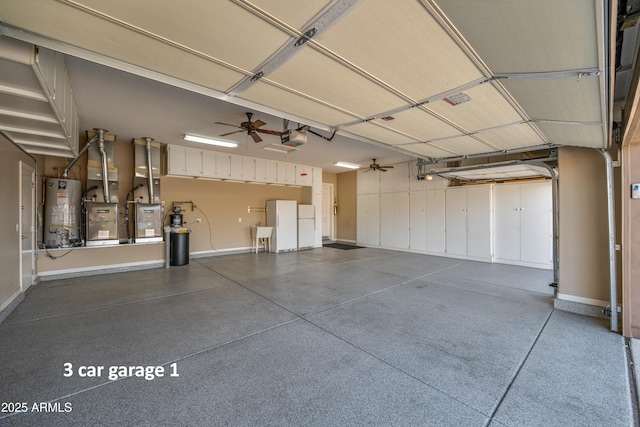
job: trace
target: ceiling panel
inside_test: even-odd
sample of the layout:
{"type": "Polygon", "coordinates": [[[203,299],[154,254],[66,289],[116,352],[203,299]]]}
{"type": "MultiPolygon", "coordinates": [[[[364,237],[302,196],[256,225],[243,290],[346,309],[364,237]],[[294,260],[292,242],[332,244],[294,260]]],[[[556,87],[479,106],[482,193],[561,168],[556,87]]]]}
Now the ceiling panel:
{"type": "Polygon", "coordinates": [[[208,55],[246,70],[253,70],[257,67],[283,45],[290,38],[287,34],[241,7],[227,0],[211,0],[198,3],[196,14],[183,3],[170,0],[138,0],[134,2],[127,0],[79,0],[77,3],[100,12],[129,26],[141,29],[151,34],[208,55]],[[233,43],[220,43],[220,40],[233,39],[233,43]]]}
{"type": "Polygon", "coordinates": [[[570,77],[555,79],[508,79],[501,82],[532,119],[544,119],[564,121],[600,122],[602,115],[600,100],[600,82],[598,77],[585,77],[580,78],[570,77]]]}
{"type": "Polygon", "coordinates": [[[332,2],[328,0],[307,0],[303,1],[295,0],[280,0],[276,1],[270,0],[253,0],[250,2],[272,15],[300,30],[304,29],[309,22],[313,18],[332,2]]]}
{"type": "Polygon", "coordinates": [[[483,76],[477,68],[457,46],[450,37],[418,1],[393,2],[385,0],[368,0],[362,2],[327,31],[314,39],[324,46],[357,66],[370,72],[377,78],[417,101],[456,88],[483,76]],[[392,33],[384,29],[393,28],[392,33]]]}
{"type": "Polygon", "coordinates": [[[552,123],[537,123],[537,125],[548,138],[550,143],[555,144],[599,148],[603,148],[603,130],[601,126],[597,125],[558,124],[552,123]]]}
{"type": "Polygon", "coordinates": [[[164,74],[220,91],[225,90],[241,79],[244,75],[203,58],[187,53],[180,49],[150,38],[130,29],[126,29],[56,1],[32,0],[29,10],[25,9],[24,2],[17,0],[3,0],[1,16],[5,22],[68,44],[80,48],[164,74]]]}
{"type": "Polygon", "coordinates": [[[328,123],[328,124],[349,122],[355,119],[356,117],[293,93],[275,86],[263,81],[260,81],[249,89],[238,96],[239,98],[244,99],[282,111],[286,111],[293,115],[322,123],[328,123]]]}
{"type": "Polygon", "coordinates": [[[469,136],[461,136],[431,143],[435,147],[441,148],[459,155],[471,155],[492,152],[496,150],[481,142],[469,136]]]}
{"type": "Polygon", "coordinates": [[[461,133],[459,130],[453,127],[420,108],[412,108],[407,110],[392,114],[393,120],[376,119],[376,122],[382,124],[387,127],[413,136],[419,141],[426,141],[439,138],[457,135],[461,133]]]}
{"type": "Polygon", "coordinates": [[[427,143],[416,144],[406,145],[401,147],[407,151],[414,153],[419,157],[436,158],[443,158],[450,157],[457,154],[444,150],[427,143]]]}
{"type": "Polygon", "coordinates": [[[437,4],[494,73],[514,73],[562,71],[598,67],[597,38],[597,27],[595,7],[601,1],[569,0],[508,0],[486,1],[450,0],[431,0],[437,4]]]}
{"type": "Polygon", "coordinates": [[[462,92],[470,98],[469,101],[454,105],[445,100],[441,100],[425,105],[428,109],[456,124],[468,132],[472,132],[521,121],[523,119],[512,106],[497,90],[493,85],[487,84],[483,84],[462,92]]]}
{"type": "Polygon", "coordinates": [[[344,128],[340,128],[346,132],[361,136],[372,140],[381,142],[385,144],[394,145],[404,144],[412,142],[417,142],[415,139],[398,133],[392,130],[386,128],[373,122],[365,122],[343,127],[344,128]]]}
{"type": "MultiPolygon", "coordinates": [[[[297,54],[282,67],[270,74],[268,78],[284,86],[306,94],[332,105],[339,106],[343,109],[362,117],[368,117],[381,112],[397,108],[406,104],[403,99],[391,93],[346,67],[311,49],[304,49],[297,54]]],[[[335,125],[339,123],[331,123],[335,125]]]]}
{"type": "Polygon", "coordinates": [[[475,134],[475,137],[483,140],[500,150],[513,150],[522,147],[532,147],[545,144],[545,141],[533,130],[529,124],[523,123],[513,126],[509,126],[475,134]]]}

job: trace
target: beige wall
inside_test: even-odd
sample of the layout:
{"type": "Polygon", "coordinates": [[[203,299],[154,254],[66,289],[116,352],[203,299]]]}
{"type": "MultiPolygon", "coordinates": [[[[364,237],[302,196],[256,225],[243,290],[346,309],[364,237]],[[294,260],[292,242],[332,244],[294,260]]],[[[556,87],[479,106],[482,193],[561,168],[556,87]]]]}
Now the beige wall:
{"type": "Polygon", "coordinates": [[[357,199],[357,171],[351,171],[337,174],[337,198],[339,209],[337,217],[336,240],[352,241],[356,241],[356,237],[357,199]]]}
{"type": "Polygon", "coordinates": [[[559,282],[558,290],[559,297],[600,306],[599,302],[609,302],[609,270],[606,172],[604,160],[601,154],[592,149],[564,147],[559,149],[559,282]]]}
{"type": "Polygon", "coordinates": [[[622,247],[623,271],[622,275],[623,287],[623,334],[628,337],[640,338],[640,225],[640,199],[630,199],[631,184],[640,183],[640,158],[640,141],[631,144],[625,145],[623,149],[623,181],[621,194],[623,199],[623,211],[622,247]]]}
{"type": "Polygon", "coordinates": [[[215,251],[238,248],[247,248],[251,246],[250,232],[249,227],[258,223],[266,224],[265,212],[256,212],[248,213],[248,207],[264,208],[267,200],[296,200],[299,204],[304,202],[302,188],[224,182],[196,179],[162,177],[161,182],[162,199],[165,203],[165,211],[169,212],[174,201],[193,201],[196,206],[192,212],[190,204],[183,204],[183,218],[192,232],[190,236],[190,252],[215,251]],[[201,223],[195,223],[197,218],[202,219],[201,223]]]}
{"type": "Polygon", "coordinates": [[[0,134],[0,169],[2,173],[2,185],[0,185],[0,218],[2,218],[2,239],[0,239],[0,271],[2,271],[2,278],[0,282],[0,307],[7,305],[20,294],[20,244],[21,240],[16,226],[20,221],[20,193],[19,178],[21,161],[35,169],[36,165],[34,160],[24,153],[0,134]]]}

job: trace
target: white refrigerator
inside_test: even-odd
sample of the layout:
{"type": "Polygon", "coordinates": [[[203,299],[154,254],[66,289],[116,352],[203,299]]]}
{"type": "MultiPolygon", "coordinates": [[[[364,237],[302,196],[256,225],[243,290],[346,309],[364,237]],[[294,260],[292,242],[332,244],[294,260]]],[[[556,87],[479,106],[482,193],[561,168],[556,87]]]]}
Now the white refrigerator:
{"type": "Polygon", "coordinates": [[[271,252],[281,252],[297,250],[298,245],[297,232],[297,202],[294,200],[269,200],[266,202],[267,208],[266,216],[267,226],[273,227],[270,248],[271,252]]]}
{"type": "Polygon", "coordinates": [[[315,209],[313,205],[302,205],[298,205],[298,249],[311,248],[315,246],[315,209]]]}

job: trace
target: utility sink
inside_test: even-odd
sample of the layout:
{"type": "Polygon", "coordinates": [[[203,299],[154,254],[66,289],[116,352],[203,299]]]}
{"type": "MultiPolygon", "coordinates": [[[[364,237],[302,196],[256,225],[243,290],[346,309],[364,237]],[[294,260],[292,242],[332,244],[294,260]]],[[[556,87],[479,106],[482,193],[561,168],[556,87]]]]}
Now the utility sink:
{"type": "Polygon", "coordinates": [[[270,239],[272,235],[273,227],[269,226],[251,226],[250,228],[252,241],[252,245],[255,245],[255,252],[258,253],[258,243],[259,239],[265,239],[265,252],[268,244],[270,251],[270,239]]]}
{"type": "Polygon", "coordinates": [[[251,238],[254,239],[267,238],[271,238],[273,227],[261,226],[251,226],[251,238]]]}

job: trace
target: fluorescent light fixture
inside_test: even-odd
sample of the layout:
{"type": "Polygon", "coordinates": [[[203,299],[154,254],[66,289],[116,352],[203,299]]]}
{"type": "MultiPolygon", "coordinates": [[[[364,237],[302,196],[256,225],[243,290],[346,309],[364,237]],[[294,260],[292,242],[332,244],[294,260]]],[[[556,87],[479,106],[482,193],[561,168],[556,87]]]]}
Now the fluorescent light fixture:
{"type": "Polygon", "coordinates": [[[335,166],[347,168],[352,169],[358,169],[362,166],[358,165],[339,161],[334,164],[335,166]]]}
{"type": "Polygon", "coordinates": [[[184,140],[194,142],[219,146],[223,147],[234,148],[238,147],[237,143],[226,141],[214,138],[199,136],[189,134],[185,134],[183,138],[184,140]]]}
{"type": "Polygon", "coordinates": [[[262,149],[270,151],[278,152],[283,154],[287,154],[290,152],[299,150],[299,148],[295,147],[293,147],[281,144],[273,144],[262,147],[262,149]]]}

